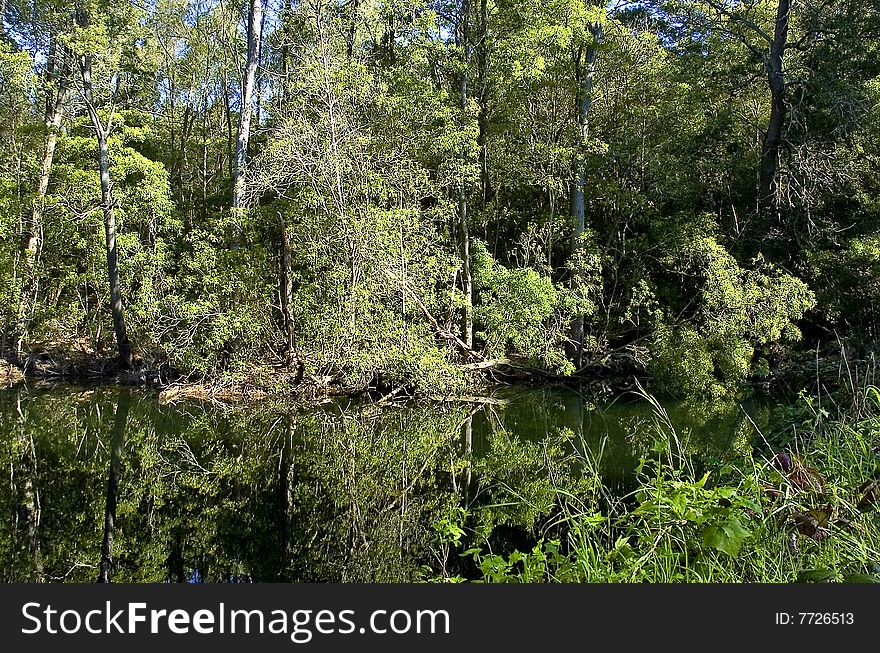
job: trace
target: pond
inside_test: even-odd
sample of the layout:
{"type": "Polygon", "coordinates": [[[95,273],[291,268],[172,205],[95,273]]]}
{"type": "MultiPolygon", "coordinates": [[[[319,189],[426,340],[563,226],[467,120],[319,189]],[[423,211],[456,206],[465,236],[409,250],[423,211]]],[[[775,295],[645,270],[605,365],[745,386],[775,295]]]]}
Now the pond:
{"type": "MultiPolygon", "coordinates": [[[[462,559],[443,544],[439,525],[450,515],[466,515],[470,535],[498,551],[530,546],[550,529],[559,489],[575,488],[586,459],[594,461],[606,483],[623,494],[633,488],[638,460],[651,448],[658,412],[647,401],[629,395],[597,405],[574,391],[548,388],[510,389],[490,402],[439,402],[390,405],[340,400],[309,408],[294,404],[226,405],[200,401],[161,405],[155,392],[110,388],[20,386],[0,391],[0,462],[5,473],[0,492],[4,525],[0,532],[3,581],[93,582],[100,577],[117,582],[361,582],[416,581],[451,565],[466,573],[462,559]]],[[[683,446],[710,465],[752,447],[760,431],[771,428],[779,409],[770,399],[743,403],[671,403],[663,406],[683,446]]]]}

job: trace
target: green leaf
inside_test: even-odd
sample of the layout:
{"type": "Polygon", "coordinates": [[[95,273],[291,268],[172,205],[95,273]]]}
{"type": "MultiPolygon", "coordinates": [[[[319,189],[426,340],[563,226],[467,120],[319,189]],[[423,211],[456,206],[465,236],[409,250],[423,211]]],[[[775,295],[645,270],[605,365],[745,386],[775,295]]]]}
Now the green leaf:
{"type": "Polygon", "coordinates": [[[826,569],[809,569],[807,570],[803,570],[798,573],[797,582],[803,583],[810,582],[825,582],[837,579],[837,574],[834,570],[826,569]]]}
{"type": "Polygon", "coordinates": [[[708,548],[713,548],[732,557],[737,556],[744,540],[752,535],[751,531],[744,526],[736,517],[731,517],[728,521],[717,525],[712,525],[705,528],[703,532],[703,545],[708,548]]]}
{"type": "Polygon", "coordinates": [[[851,573],[843,576],[843,583],[880,583],[880,578],[864,573],[851,573]]]}

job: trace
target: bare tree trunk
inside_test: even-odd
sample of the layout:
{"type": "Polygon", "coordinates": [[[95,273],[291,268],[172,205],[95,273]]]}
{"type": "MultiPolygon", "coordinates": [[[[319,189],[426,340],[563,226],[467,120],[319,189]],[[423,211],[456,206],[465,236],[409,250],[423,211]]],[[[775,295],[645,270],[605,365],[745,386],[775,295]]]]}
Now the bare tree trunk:
{"type": "MultiPolygon", "coordinates": [[[[463,177],[459,184],[458,197],[459,245],[462,268],[462,290],[465,297],[465,310],[463,323],[464,341],[469,349],[473,347],[473,291],[470,240],[467,217],[468,204],[466,183],[463,177]]],[[[460,80],[460,104],[462,128],[466,127],[468,102],[468,87],[471,52],[469,21],[470,5],[470,0],[462,0],[459,19],[459,32],[462,49],[462,72],[460,80]]],[[[467,153],[463,151],[462,159],[466,161],[467,153]]]]}
{"type": "Polygon", "coordinates": [[[478,143],[480,159],[480,168],[481,208],[485,209],[490,193],[488,167],[488,152],[487,147],[489,116],[488,107],[488,77],[489,55],[487,39],[488,39],[488,13],[487,0],[480,0],[480,9],[479,44],[477,49],[479,88],[478,103],[479,107],[478,126],[478,143]]]}
{"type": "Polygon", "coordinates": [[[42,250],[42,232],[44,199],[47,192],[58,134],[63,118],[63,110],[69,82],[69,68],[67,57],[68,51],[53,38],[46,67],[45,80],[48,87],[45,106],[44,123],[47,131],[42,162],[35,195],[31,208],[30,219],[26,222],[22,240],[22,259],[24,263],[23,280],[13,346],[16,357],[21,361],[24,344],[27,338],[28,325],[36,302],[37,286],[36,266],[42,250]]]}
{"type": "Polygon", "coordinates": [[[762,147],[759,182],[759,203],[764,225],[768,226],[778,219],[778,207],[777,188],[779,160],[779,153],[782,143],[784,127],[787,113],[786,82],[784,68],[784,55],[788,42],[788,34],[791,11],[791,0],[779,0],[777,8],[774,35],[769,54],[766,60],[766,69],[771,96],[771,113],[767,129],[765,133],[762,147]]]}
{"type": "MultiPolygon", "coordinates": [[[[256,111],[255,113],[258,129],[262,121],[262,110],[264,95],[264,81],[261,75],[257,74],[255,77],[256,95],[256,111]]],[[[262,12],[261,17],[259,31],[260,36],[257,47],[257,65],[256,69],[258,74],[260,68],[263,64],[262,34],[265,33],[265,25],[267,12],[262,12]]]]}
{"type": "MultiPolygon", "coordinates": [[[[120,363],[128,369],[132,364],[132,353],[126,325],[119,278],[118,255],[116,240],[116,228],[112,190],[109,171],[109,161],[108,138],[112,122],[112,115],[108,118],[108,122],[105,126],[99,116],[94,102],[92,78],[91,56],[87,54],[80,57],[80,68],[83,86],[83,97],[98,143],[98,161],[105,231],[105,244],[112,316],[120,363]]],[[[89,15],[83,11],[77,10],[77,20],[81,28],[89,25],[89,15]]]]}
{"type": "MultiPolygon", "coordinates": [[[[585,229],[586,148],[590,134],[590,113],[592,101],[594,77],[599,45],[603,38],[603,26],[598,22],[589,24],[588,28],[593,39],[584,53],[579,52],[575,59],[575,71],[578,82],[577,109],[577,118],[580,130],[574,164],[575,178],[570,188],[570,209],[573,226],[572,252],[576,255],[582,246],[582,239],[585,229]]],[[[572,352],[575,365],[579,368],[582,362],[584,333],[584,316],[577,316],[573,321],[571,329],[572,352]]],[[[571,283],[577,284],[578,280],[574,278],[571,283]]]]}
{"type": "Polygon", "coordinates": [[[131,398],[127,392],[121,392],[117,404],[114,420],[113,435],[111,449],[111,456],[106,495],[104,528],[98,583],[110,583],[110,573],[113,562],[113,548],[116,525],[116,514],[118,502],[122,452],[131,398]]]}
{"type": "Polygon", "coordinates": [[[241,93],[238,127],[233,168],[233,183],[232,206],[234,212],[241,209],[244,186],[244,174],[246,165],[251,123],[252,107],[261,40],[262,12],[262,0],[250,0],[248,16],[247,58],[241,93]]]}
{"type": "Polygon", "coordinates": [[[223,76],[222,85],[224,101],[225,119],[227,135],[226,162],[229,166],[228,171],[230,179],[234,179],[235,156],[235,147],[232,120],[231,111],[232,113],[228,75],[224,69],[223,76]]]}

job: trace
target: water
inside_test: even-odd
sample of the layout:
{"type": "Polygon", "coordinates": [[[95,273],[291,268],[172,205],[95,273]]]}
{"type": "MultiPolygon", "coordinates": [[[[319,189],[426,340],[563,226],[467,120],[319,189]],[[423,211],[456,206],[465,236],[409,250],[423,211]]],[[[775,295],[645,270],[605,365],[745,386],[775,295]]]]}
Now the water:
{"type": "MultiPolygon", "coordinates": [[[[4,521],[0,533],[0,581],[93,582],[102,575],[115,582],[414,581],[439,568],[466,564],[443,545],[437,528],[464,508],[470,537],[500,550],[531,546],[550,521],[560,486],[576,492],[584,461],[578,453],[584,446],[597,457],[606,483],[624,493],[633,488],[635,465],[652,444],[654,412],[649,403],[625,397],[598,407],[574,392],[551,389],[509,390],[503,404],[437,403],[386,407],[343,401],[310,408],[289,405],[233,406],[195,402],[161,405],[154,393],[104,388],[58,387],[41,389],[20,387],[0,391],[0,462],[4,471],[0,499],[4,521]]],[[[710,464],[748,449],[774,418],[772,402],[671,404],[664,406],[685,448],[710,464]]]]}

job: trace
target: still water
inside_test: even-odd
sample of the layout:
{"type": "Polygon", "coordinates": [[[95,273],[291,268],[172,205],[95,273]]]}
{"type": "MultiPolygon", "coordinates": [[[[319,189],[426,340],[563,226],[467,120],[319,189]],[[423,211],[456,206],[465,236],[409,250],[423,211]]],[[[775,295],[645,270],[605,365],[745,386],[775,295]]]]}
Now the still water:
{"type": "MultiPolygon", "coordinates": [[[[92,582],[102,576],[115,582],[413,581],[429,576],[450,558],[438,538],[438,523],[466,509],[469,537],[497,551],[531,546],[551,521],[560,488],[574,487],[587,455],[597,463],[607,484],[624,494],[637,482],[633,469],[652,444],[656,411],[647,402],[628,395],[597,406],[573,391],[553,389],[508,390],[502,401],[486,404],[443,402],[387,406],[338,400],[315,407],[279,404],[236,406],[199,402],[160,403],[155,393],[103,388],[21,386],[0,391],[0,461],[2,465],[0,551],[2,581],[92,582]]],[[[779,409],[767,400],[744,403],[670,404],[663,406],[684,448],[710,464],[748,449],[772,423],[779,409]]]]}

